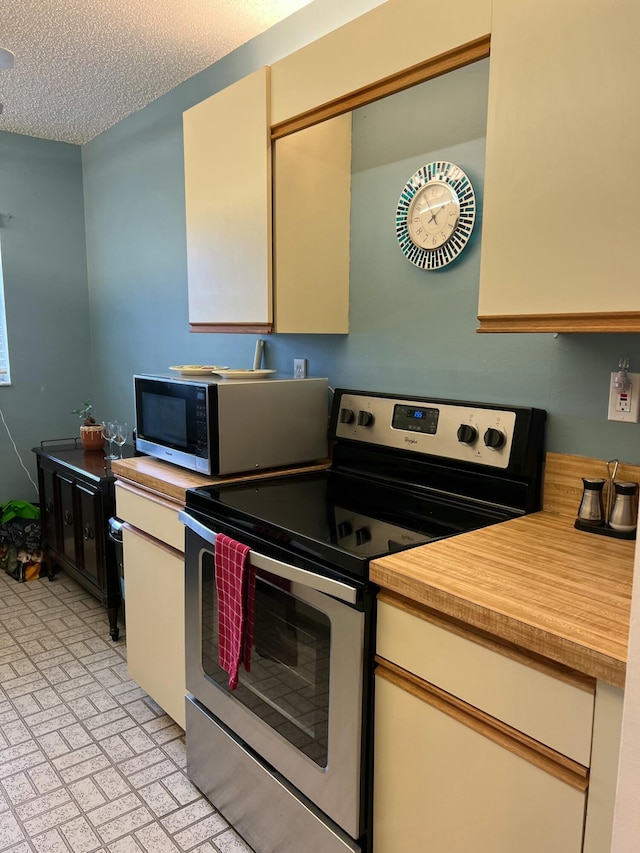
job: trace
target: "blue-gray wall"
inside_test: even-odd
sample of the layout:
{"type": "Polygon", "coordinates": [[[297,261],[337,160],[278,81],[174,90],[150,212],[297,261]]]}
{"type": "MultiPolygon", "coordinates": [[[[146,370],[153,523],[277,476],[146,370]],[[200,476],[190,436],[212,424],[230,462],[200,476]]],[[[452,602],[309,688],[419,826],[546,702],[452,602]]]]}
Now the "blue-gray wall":
{"type": "Polygon", "coordinates": [[[5,421],[0,423],[0,503],[15,498],[37,501],[37,494],[18,456],[35,482],[35,458],[30,449],[43,439],[78,435],[78,419],[69,413],[93,392],[82,185],[81,152],[77,146],[0,132],[0,213],[5,214],[0,228],[12,385],[0,388],[0,408],[5,421]]]}
{"type": "MultiPolygon", "coordinates": [[[[27,197],[37,206],[36,188],[60,184],[53,213],[27,212],[66,234],[66,240],[49,235],[54,248],[30,240],[13,261],[5,257],[10,342],[15,389],[0,389],[0,403],[6,410],[22,379],[26,394],[11,407],[19,445],[26,454],[34,441],[67,433],[76,424],[65,414],[86,396],[94,397],[98,418],[132,419],[131,375],[135,372],[166,372],[169,365],[183,363],[222,363],[237,367],[252,366],[255,336],[196,334],[188,332],[181,116],[185,109],[262,65],[269,64],[376,4],[373,0],[354,0],[345,13],[343,0],[318,0],[84,146],[81,150],[87,251],[88,295],[85,285],[78,148],[0,134],[11,155],[29,161],[37,151],[47,152],[50,173],[45,182],[25,175],[27,197]],[[47,303],[36,335],[16,312],[18,278],[30,291],[29,304],[47,303]],[[50,353],[43,367],[43,339],[59,349],[60,369],[50,353]],[[23,328],[31,332],[28,345],[16,349],[14,341],[23,328]],[[53,156],[67,150],[75,168],[53,156]],[[87,352],[89,315],[91,356],[87,352]],[[49,390],[54,399],[41,405],[49,390]],[[27,276],[35,264],[40,274],[27,276]]],[[[427,273],[412,266],[401,253],[394,235],[394,212],[401,188],[416,169],[435,158],[449,159],[466,169],[473,181],[482,209],[488,61],[483,62],[361,110],[354,117],[351,285],[351,333],[347,336],[267,336],[266,365],[290,376],[293,356],[307,356],[311,374],[328,376],[331,385],[412,394],[534,405],[548,410],[548,449],[640,464],[639,426],[606,421],[609,375],[622,355],[630,355],[633,370],[640,372],[640,338],[636,335],[477,335],[476,322],[482,223],[481,214],[469,247],[457,262],[439,272],[427,273]]],[[[11,168],[0,162],[0,213],[17,205],[4,194],[4,174],[11,168]]],[[[0,500],[12,495],[26,478],[12,482],[9,496],[2,473],[0,500]]],[[[4,252],[6,238],[19,224],[16,218],[1,233],[4,252]]],[[[0,451],[4,471],[6,441],[0,423],[0,451]]]]}

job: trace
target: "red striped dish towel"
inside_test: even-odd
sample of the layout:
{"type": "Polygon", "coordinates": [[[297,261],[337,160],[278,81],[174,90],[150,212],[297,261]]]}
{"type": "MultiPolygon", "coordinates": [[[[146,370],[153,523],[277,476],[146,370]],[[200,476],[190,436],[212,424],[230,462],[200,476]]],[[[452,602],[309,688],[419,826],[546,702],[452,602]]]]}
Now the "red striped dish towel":
{"type": "Polygon", "coordinates": [[[250,548],[223,534],[217,534],[215,541],[215,569],[218,611],[218,624],[219,664],[229,675],[229,687],[234,690],[237,688],[239,666],[242,661],[247,672],[250,671],[250,664],[254,625],[255,571],[249,564],[248,559],[250,548]]]}

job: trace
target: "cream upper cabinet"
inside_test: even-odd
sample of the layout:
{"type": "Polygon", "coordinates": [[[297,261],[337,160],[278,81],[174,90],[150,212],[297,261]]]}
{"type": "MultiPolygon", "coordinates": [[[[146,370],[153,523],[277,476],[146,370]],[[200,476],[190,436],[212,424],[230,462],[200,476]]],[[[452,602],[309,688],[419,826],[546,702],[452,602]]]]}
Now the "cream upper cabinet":
{"type": "Polygon", "coordinates": [[[552,0],[493,0],[493,11],[479,307],[480,331],[640,331],[640,289],[637,284],[637,223],[635,194],[640,186],[640,89],[635,83],[638,73],[637,34],[640,30],[640,5],[634,0],[569,0],[560,4],[552,0]]]}
{"type": "Polygon", "coordinates": [[[183,117],[189,306],[189,320],[192,331],[211,331],[315,333],[347,333],[348,327],[351,137],[351,116],[346,114],[278,140],[271,146],[269,131],[269,68],[263,68],[186,111],[183,117]]]}
{"type": "Polygon", "coordinates": [[[217,325],[228,331],[269,331],[272,321],[271,147],[269,133],[269,69],[264,67],[189,109],[183,117],[189,309],[189,320],[192,331],[213,331],[217,325]]]}
{"type": "Polygon", "coordinates": [[[275,329],[279,332],[297,332],[343,334],[349,331],[349,273],[351,178],[351,118],[350,114],[331,119],[274,141],[274,249],[275,329]]]}

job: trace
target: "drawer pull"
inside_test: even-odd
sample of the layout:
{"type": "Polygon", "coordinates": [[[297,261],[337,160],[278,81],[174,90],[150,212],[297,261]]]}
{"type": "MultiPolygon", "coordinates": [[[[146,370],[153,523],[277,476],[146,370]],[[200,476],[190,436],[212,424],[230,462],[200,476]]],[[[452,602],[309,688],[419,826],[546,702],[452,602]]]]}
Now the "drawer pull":
{"type": "Polygon", "coordinates": [[[437,709],[553,776],[583,793],[588,787],[589,770],[585,766],[485,713],[452,695],[406,671],[392,663],[376,656],[376,676],[385,680],[413,696],[437,709]]]}

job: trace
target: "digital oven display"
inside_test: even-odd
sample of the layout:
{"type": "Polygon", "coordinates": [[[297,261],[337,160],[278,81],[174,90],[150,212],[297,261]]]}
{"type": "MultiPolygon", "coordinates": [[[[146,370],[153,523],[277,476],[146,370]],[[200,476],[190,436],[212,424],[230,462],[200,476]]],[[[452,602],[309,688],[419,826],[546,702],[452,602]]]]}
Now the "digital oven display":
{"type": "Polygon", "coordinates": [[[432,435],[436,434],[439,414],[439,410],[435,408],[427,408],[410,406],[398,404],[394,407],[392,423],[393,428],[432,435]]]}

